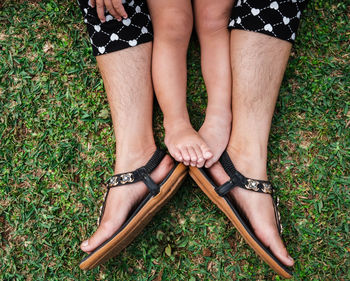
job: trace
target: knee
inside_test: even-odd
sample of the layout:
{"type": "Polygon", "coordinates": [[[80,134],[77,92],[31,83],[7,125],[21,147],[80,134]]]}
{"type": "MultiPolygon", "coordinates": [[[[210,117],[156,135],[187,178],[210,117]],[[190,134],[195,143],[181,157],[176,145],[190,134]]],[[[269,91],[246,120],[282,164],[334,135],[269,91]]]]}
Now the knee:
{"type": "Polygon", "coordinates": [[[190,37],[192,32],[193,24],[193,20],[192,13],[185,11],[180,11],[176,9],[173,9],[168,11],[164,12],[159,21],[160,26],[158,29],[155,25],[155,33],[154,31],[155,39],[157,37],[172,43],[182,42],[186,42],[190,37]],[[161,31],[157,35],[157,30],[161,31]]]}
{"type": "Polygon", "coordinates": [[[222,30],[227,30],[227,28],[229,20],[230,11],[230,7],[222,7],[216,8],[206,7],[201,10],[201,15],[197,17],[196,26],[197,32],[199,36],[204,35],[210,35],[222,30]]]}

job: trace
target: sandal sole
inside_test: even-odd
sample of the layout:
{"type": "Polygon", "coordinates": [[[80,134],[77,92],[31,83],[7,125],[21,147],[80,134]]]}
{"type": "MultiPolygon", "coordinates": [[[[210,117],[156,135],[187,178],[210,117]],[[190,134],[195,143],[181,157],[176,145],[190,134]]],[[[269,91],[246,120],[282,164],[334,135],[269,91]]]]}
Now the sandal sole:
{"type": "Polygon", "coordinates": [[[198,168],[190,167],[189,173],[192,178],[201,189],[209,198],[214,204],[218,206],[221,211],[226,215],[245,240],[262,259],[278,274],[282,277],[287,279],[292,278],[292,275],[284,269],[263,249],[248,232],[244,225],[242,224],[240,219],[233,211],[224,198],[218,195],[214,189],[212,185],[201,172],[198,168]]]}
{"type": "Polygon", "coordinates": [[[187,173],[187,167],[180,163],[177,166],[167,180],[161,187],[160,191],[157,195],[150,199],[123,230],[118,233],[118,234],[102,247],[82,262],[80,263],[79,267],[84,270],[91,269],[105,262],[109,259],[117,255],[133,241],[136,237],[145,227],[149,223],[153,217],[165,204],[176,192],[181,185],[187,173]]]}

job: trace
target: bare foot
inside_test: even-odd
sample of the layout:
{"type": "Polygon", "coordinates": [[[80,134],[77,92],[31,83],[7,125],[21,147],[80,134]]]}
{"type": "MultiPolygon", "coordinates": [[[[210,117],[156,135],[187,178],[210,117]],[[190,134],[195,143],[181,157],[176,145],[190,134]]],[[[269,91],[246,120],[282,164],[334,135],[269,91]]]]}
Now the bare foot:
{"type": "MultiPolygon", "coordinates": [[[[293,266],[294,260],[289,255],[279,234],[276,223],[274,210],[271,196],[267,194],[264,194],[247,190],[237,187],[230,191],[230,195],[234,198],[247,217],[253,229],[255,234],[265,246],[269,248],[278,259],[284,264],[288,266],[293,266]]],[[[228,148],[228,152],[237,170],[247,177],[256,179],[267,180],[266,171],[259,171],[253,167],[256,160],[252,158],[250,162],[246,157],[243,157],[228,148]]],[[[208,170],[211,176],[218,185],[221,185],[230,179],[218,161],[208,170]]]]}
{"type": "Polygon", "coordinates": [[[231,129],[231,123],[232,117],[230,113],[223,113],[225,112],[217,113],[213,113],[207,112],[204,123],[198,132],[199,134],[207,144],[213,153],[213,157],[205,162],[205,167],[207,168],[211,167],[214,163],[218,161],[221,155],[226,148],[229,140],[231,129]]]}
{"type": "Polygon", "coordinates": [[[208,146],[199,135],[192,127],[190,123],[178,122],[177,123],[165,125],[165,137],[164,141],[170,153],[177,161],[182,162],[186,165],[196,166],[199,167],[203,167],[205,161],[212,157],[212,152],[208,146]]]}
{"type": "MultiPolygon", "coordinates": [[[[81,243],[81,250],[88,253],[92,252],[92,251],[109,238],[120,228],[125,221],[131,209],[145,198],[149,191],[143,182],[138,182],[133,184],[112,188],[111,188],[108,196],[104,213],[101,223],[96,231],[89,239],[81,243]]],[[[173,165],[173,160],[167,154],[158,167],[150,174],[155,183],[160,183],[170,171],[173,165]]],[[[146,158],[141,166],[147,163],[150,158],[146,158]]]]}

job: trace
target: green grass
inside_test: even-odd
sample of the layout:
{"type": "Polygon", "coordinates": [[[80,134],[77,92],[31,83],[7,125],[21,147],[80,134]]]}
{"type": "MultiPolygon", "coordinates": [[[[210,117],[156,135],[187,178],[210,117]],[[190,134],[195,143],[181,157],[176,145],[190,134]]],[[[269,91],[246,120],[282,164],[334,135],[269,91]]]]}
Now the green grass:
{"type": "MultiPolygon", "coordinates": [[[[59,6],[53,1],[2,1],[0,13],[0,182],[0,280],[253,280],[281,280],[250,249],[226,218],[192,182],[189,178],[171,202],[165,206],[134,242],[116,258],[96,269],[86,272],[80,270],[77,265],[84,255],[79,249],[79,242],[93,232],[104,190],[100,184],[113,172],[114,152],[114,137],[102,81],[91,53],[80,11],[74,1],[60,1],[59,6]]],[[[350,280],[349,253],[349,182],[350,151],[349,44],[348,8],[344,1],[316,0],[311,2],[305,14],[281,89],[272,126],[269,149],[269,174],[278,191],[281,201],[281,213],[285,229],[284,238],[292,255],[296,260],[294,280],[350,280]]],[[[194,39],[191,43],[189,55],[189,92],[188,103],[194,126],[198,128],[202,121],[206,104],[205,89],[201,74],[198,42],[194,39]]],[[[159,108],[156,112],[157,143],[161,143],[163,135],[159,108]]]]}

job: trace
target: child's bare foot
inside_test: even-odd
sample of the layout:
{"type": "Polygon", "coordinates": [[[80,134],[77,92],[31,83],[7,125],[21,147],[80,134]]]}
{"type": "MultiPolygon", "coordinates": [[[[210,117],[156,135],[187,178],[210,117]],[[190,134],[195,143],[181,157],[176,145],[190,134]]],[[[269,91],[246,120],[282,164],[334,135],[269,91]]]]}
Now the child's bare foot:
{"type": "Polygon", "coordinates": [[[217,162],[223,152],[226,148],[229,140],[231,129],[231,123],[232,117],[231,113],[225,113],[223,112],[219,113],[215,113],[207,112],[204,123],[198,132],[199,134],[210,148],[214,156],[205,162],[205,167],[208,168],[212,166],[216,162],[217,162]]]}
{"type": "MultiPolygon", "coordinates": [[[[143,182],[138,182],[134,184],[111,188],[108,196],[104,213],[101,223],[95,233],[81,244],[81,250],[88,253],[92,251],[109,238],[122,226],[132,208],[140,202],[148,194],[148,190],[146,186],[143,182]]],[[[151,177],[156,183],[160,183],[170,171],[173,165],[173,161],[169,156],[165,156],[158,167],[151,173],[151,177]]],[[[135,165],[135,161],[130,165],[131,169],[119,171],[116,168],[116,173],[131,171],[145,165],[153,153],[149,154],[144,154],[138,158],[139,163],[135,165]]]]}
{"type": "MultiPolygon", "coordinates": [[[[271,196],[267,194],[264,194],[243,189],[244,188],[234,188],[230,193],[247,217],[256,235],[266,247],[268,247],[279,260],[284,264],[288,266],[293,266],[294,260],[289,255],[279,234],[275,219],[275,215],[271,196]]],[[[265,161],[260,161],[255,156],[243,155],[229,148],[227,150],[237,170],[247,177],[256,179],[267,180],[265,161]]],[[[208,170],[211,176],[218,185],[221,185],[230,179],[218,161],[208,170]]]]}
{"type": "Polygon", "coordinates": [[[212,153],[209,147],[199,135],[192,127],[190,123],[181,122],[177,122],[169,125],[169,123],[165,124],[165,137],[164,141],[170,153],[177,161],[182,162],[187,165],[202,167],[206,161],[212,157],[212,153]]]}

